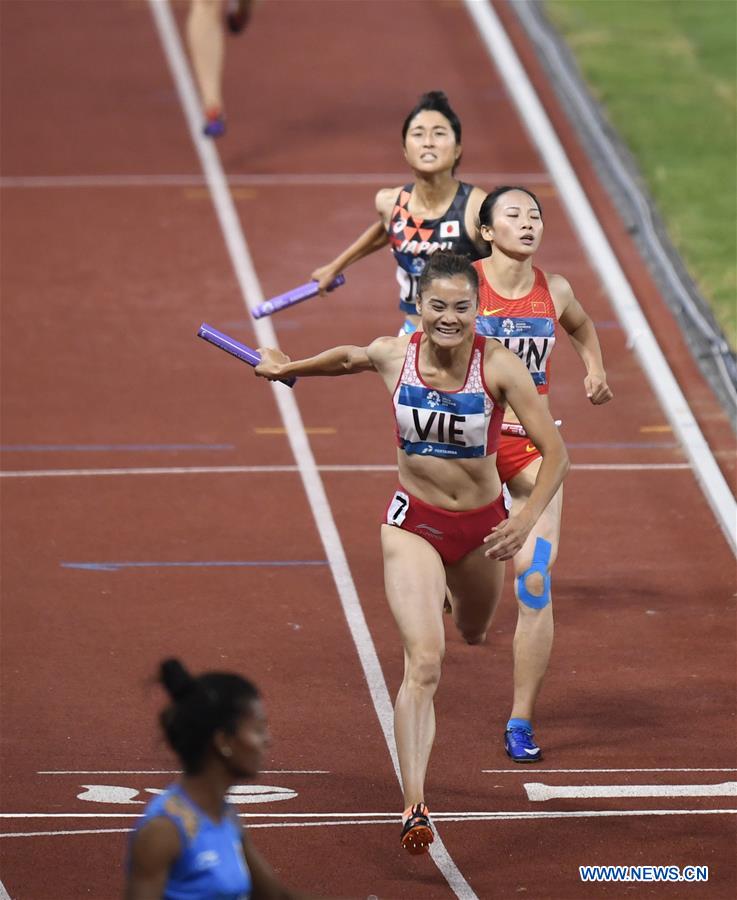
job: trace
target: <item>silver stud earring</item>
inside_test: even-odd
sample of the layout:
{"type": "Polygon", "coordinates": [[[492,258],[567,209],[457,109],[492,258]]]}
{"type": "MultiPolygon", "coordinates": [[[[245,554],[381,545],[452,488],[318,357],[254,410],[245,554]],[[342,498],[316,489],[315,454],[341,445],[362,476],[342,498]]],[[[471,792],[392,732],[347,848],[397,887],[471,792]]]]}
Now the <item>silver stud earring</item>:
{"type": "Polygon", "coordinates": [[[232,750],[229,746],[225,746],[221,748],[221,752],[223,756],[227,758],[231,756],[232,754],[232,750]]]}

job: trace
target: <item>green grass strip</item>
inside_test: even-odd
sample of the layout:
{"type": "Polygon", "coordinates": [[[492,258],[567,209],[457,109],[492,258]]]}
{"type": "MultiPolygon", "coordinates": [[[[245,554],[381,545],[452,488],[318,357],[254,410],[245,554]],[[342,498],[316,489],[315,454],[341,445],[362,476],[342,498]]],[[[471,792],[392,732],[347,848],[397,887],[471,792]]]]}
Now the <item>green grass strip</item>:
{"type": "Polygon", "coordinates": [[[734,0],[547,0],[544,10],[570,47],[590,89],[636,159],[648,189],[658,207],[672,239],[704,297],[711,305],[733,349],[737,344],[737,4],[734,0]]]}

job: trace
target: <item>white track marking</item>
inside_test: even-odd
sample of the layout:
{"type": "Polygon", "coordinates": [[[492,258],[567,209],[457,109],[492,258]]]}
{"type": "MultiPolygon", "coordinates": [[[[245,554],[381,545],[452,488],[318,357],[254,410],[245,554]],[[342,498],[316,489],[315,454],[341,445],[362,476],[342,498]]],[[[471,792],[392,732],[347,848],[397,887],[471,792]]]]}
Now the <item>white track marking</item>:
{"type": "MultiPolygon", "coordinates": [[[[463,811],[433,812],[432,819],[440,821],[489,821],[497,819],[531,819],[617,815],[733,814],[737,813],[737,809],[727,808],[705,809],[664,809],[651,810],[634,809],[624,810],[588,810],[540,811],[517,810],[501,811],[463,811]]],[[[319,813],[238,813],[239,818],[248,820],[248,827],[255,827],[251,820],[259,819],[280,820],[273,823],[273,827],[284,827],[294,820],[321,820],[337,824],[349,822],[386,822],[397,825],[397,812],[326,812],[319,813]]],[[[74,819],[140,819],[140,812],[130,813],[2,813],[0,818],[21,820],[30,819],[55,819],[59,818],[74,819]]]]}
{"type": "MultiPolygon", "coordinates": [[[[627,773],[662,772],[737,772],[737,768],[614,768],[570,769],[539,769],[535,767],[534,774],[545,773],[627,773]]],[[[507,773],[523,775],[527,777],[530,773],[529,769],[523,770],[519,767],[512,769],[483,769],[481,773],[493,773],[498,774],[507,773]]]]}
{"type": "MultiPolygon", "coordinates": [[[[35,837],[58,836],[83,835],[125,833],[133,832],[133,828],[115,828],[113,829],[87,829],[56,831],[16,832],[0,833],[0,839],[5,838],[18,838],[35,837]]],[[[0,892],[0,900],[3,900],[3,896],[0,892]]]]}
{"type": "Polygon", "coordinates": [[[464,0],[468,13],[476,25],[493,62],[517,108],[518,113],[551,175],[561,201],[567,209],[570,222],[587,252],[591,263],[606,286],[609,299],[670,422],[693,466],[696,477],[733,551],[737,551],[737,503],[650,328],[627,279],[566,155],[561,143],[504,28],[488,0],[464,0]]]}
{"type": "Polygon", "coordinates": [[[720,796],[737,797],[737,782],[726,782],[718,784],[652,785],[574,785],[554,786],[541,783],[527,783],[523,785],[529,800],[533,802],[542,802],[555,799],[657,797],[711,797],[720,796]]]}
{"type": "MultiPolygon", "coordinates": [[[[163,475],[222,474],[250,474],[295,473],[300,471],[297,465],[273,465],[271,466],[219,466],[173,467],[76,469],[28,470],[12,470],[0,471],[0,478],[86,477],[163,475]]],[[[691,467],[689,463],[637,464],[603,464],[572,464],[571,471],[690,471],[691,467]]],[[[396,473],[396,465],[319,465],[315,467],[318,472],[391,472],[396,473]]]]}
{"type": "Polygon", "coordinates": [[[11,900],[10,896],[1,880],[0,883],[0,900],[11,900]]]}
{"type": "MultiPolygon", "coordinates": [[[[451,813],[433,814],[433,818],[446,823],[466,822],[507,821],[554,819],[598,818],[664,816],[709,815],[737,815],[737,809],[663,809],[661,810],[611,810],[577,811],[451,813]]],[[[357,826],[396,825],[396,814],[384,814],[370,819],[348,818],[336,820],[296,822],[292,820],[283,822],[248,822],[248,829],[267,828],[287,828],[357,826]]],[[[134,828],[105,828],[72,830],[0,833],[0,838],[11,838],[122,833],[130,833],[134,828]]],[[[0,892],[0,900],[4,897],[0,892]]]]}
{"type": "MultiPolygon", "coordinates": [[[[393,728],[393,709],[381,667],[348,564],[344,550],[293,392],[284,386],[269,382],[283,422],[286,432],[333,576],[343,610],[361,665],[397,778],[401,780],[393,728]]],[[[187,124],[201,164],[245,304],[250,311],[264,300],[263,295],[217,152],[212,141],[202,136],[200,106],[176,26],[167,0],[148,0],[185,114],[187,124]]],[[[438,833],[431,848],[431,856],[457,897],[479,900],[447,852],[438,833]]],[[[278,346],[272,323],[266,317],[254,321],[253,326],[259,346],[278,346]]]]}
{"type": "MultiPolygon", "coordinates": [[[[104,188],[147,187],[188,187],[203,186],[207,183],[201,175],[130,175],[120,174],[103,176],[86,175],[68,176],[10,176],[0,178],[0,188],[104,188]]],[[[230,186],[300,186],[311,187],[357,185],[380,185],[387,186],[403,184],[406,180],[406,173],[276,173],[272,174],[231,174],[225,178],[230,186]]],[[[471,183],[505,184],[510,183],[547,183],[551,180],[547,174],[486,172],[482,173],[464,173],[464,179],[471,183]]]]}

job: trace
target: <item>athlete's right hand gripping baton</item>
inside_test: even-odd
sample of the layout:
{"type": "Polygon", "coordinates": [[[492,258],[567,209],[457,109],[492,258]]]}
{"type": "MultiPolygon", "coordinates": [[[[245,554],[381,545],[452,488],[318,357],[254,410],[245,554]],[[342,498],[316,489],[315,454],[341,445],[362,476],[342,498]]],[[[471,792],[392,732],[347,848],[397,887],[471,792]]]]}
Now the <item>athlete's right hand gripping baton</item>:
{"type": "MultiPolygon", "coordinates": [[[[278,296],[276,296],[255,307],[251,312],[255,319],[270,315],[283,309],[317,296],[320,292],[319,283],[315,281],[311,281],[278,296]]],[[[345,276],[340,274],[325,288],[329,292],[345,283],[345,276]]]]}
{"type": "MultiPolygon", "coordinates": [[[[197,332],[197,336],[254,367],[261,363],[261,356],[257,351],[228,336],[203,322],[197,332]]],[[[291,388],[297,381],[295,376],[278,380],[291,388]]]]}

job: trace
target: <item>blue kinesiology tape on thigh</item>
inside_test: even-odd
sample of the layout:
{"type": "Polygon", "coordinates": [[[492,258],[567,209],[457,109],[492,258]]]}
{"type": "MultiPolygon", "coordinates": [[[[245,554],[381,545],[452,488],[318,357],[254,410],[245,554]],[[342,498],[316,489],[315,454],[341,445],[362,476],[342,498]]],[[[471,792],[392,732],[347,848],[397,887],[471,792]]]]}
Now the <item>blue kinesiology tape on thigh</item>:
{"type": "Polygon", "coordinates": [[[533,609],[543,609],[551,600],[550,588],[551,578],[547,568],[552,552],[552,546],[550,542],[538,536],[534,549],[532,563],[528,570],[517,577],[516,581],[518,597],[522,603],[533,609]],[[526,585],[526,578],[534,573],[540,573],[543,579],[543,590],[541,595],[531,594],[526,585]]]}

